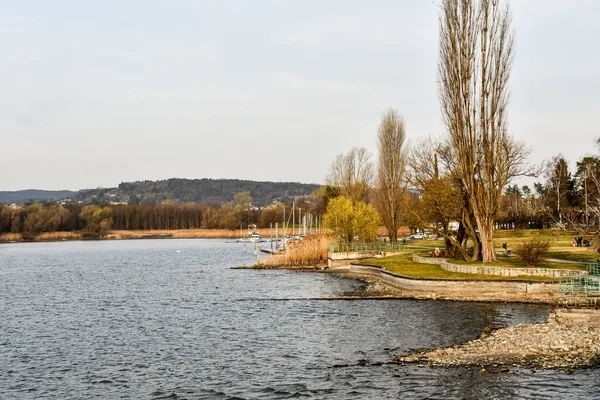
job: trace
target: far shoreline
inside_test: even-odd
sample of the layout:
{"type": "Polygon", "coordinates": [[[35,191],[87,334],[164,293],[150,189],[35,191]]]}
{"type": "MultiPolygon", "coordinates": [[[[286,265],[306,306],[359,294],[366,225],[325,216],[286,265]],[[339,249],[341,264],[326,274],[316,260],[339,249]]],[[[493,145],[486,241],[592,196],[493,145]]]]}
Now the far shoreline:
{"type": "MultiPolygon", "coordinates": [[[[83,232],[79,231],[71,232],[54,232],[42,233],[33,237],[25,239],[20,233],[5,233],[0,236],[0,243],[25,243],[48,242],[76,241],[97,240],[125,240],[150,239],[239,239],[248,237],[248,232],[243,230],[211,229],[192,229],[184,230],[114,230],[103,236],[96,237],[87,235],[83,232]]],[[[264,238],[270,238],[270,232],[269,228],[256,230],[264,238]]]]}

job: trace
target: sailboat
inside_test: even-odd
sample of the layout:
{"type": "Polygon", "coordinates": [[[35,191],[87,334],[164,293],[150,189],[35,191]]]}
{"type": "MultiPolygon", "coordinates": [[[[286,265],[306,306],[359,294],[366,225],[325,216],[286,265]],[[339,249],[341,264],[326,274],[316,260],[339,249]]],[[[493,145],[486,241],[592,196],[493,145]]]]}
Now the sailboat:
{"type": "Polygon", "coordinates": [[[250,224],[248,225],[249,233],[248,231],[249,238],[248,238],[250,242],[256,243],[261,242],[261,238],[260,234],[256,231],[258,225],[254,224],[250,224]]]}

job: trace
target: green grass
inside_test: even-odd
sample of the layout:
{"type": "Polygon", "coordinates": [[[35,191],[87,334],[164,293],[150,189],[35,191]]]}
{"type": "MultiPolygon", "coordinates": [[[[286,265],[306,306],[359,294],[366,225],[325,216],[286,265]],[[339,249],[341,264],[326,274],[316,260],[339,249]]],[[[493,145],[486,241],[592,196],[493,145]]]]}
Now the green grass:
{"type": "Polygon", "coordinates": [[[597,261],[598,257],[598,253],[592,248],[579,248],[579,251],[557,250],[552,250],[548,253],[548,257],[551,258],[567,260],[573,261],[588,262],[592,262],[597,261]]]}
{"type": "Polygon", "coordinates": [[[573,237],[569,236],[527,236],[504,238],[500,237],[500,238],[494,235],[494,244],[496,248],[501,248],[502,244],[507,243],[509,249],[514,248],[522,242],[527,241],[534,239],[543,240],[548,240],[553,247],[566,247],[571,246],[573,237]]]}
{"type": "Polygon", "coordinates": [[[498,230],[494,231],[494,238],[502,238],[507,239],[509,238],[520,239],[528,237],[531,238],[535,237],[538,238],[561,238],[566,237],[571,239],[576,236],[580,236],[578,231],[547,230],[498,230]]]}
{"type": "MultiPolygon", "coordinates": [[[[500,253],[505,252],[502,247],[502,243],[507,243],[508,249],[514,250],[520,243],[530,240],[535,239],[549,240],[551,246],[548,258],[562,259],[564,260],[585,262],[596,261],[598,257],[596,247],[582,248],[572,248],[572,242],[573,238],[581,234],[576,231],[542,230],[516,230],[512,231],[494,231],[494,242],[496,250],[500,253]]],[[[593,238],[588,235],[581,235],[589,240],[593,238]]]]}
{"type": "Polygon", "coordinates": [[[576,231],[548,230],[499,230],[494,232],[494,240],[495,246],[500,248],[502,243],[507,243],[509,248],[514,247],[521,242],[533,239],[549,240],[552,247],[571,247],[573,238],[581,235],[585,238],[594,242],[594,235],[586,235],[580,232],[576,231]]]}
{"type": "MultiPolygon", "coordinates": [[[[494,232],[494,242],[496,250],[499,255],[499,261],[498,266],[521,268],[527,267],[516,257],[504,257],[500,255],[505,251],[502,247],[502,243],[507,243],[508,249],[513,250],[522,242],[535,239],[549,240],[551,245],[550,251],[547,257],[557,259],[584,262],[596,261],[599,258],[595,247],[585,248],[572,248],[572,241],[574,237],[579,236],[580,232],[574,231],[548,230],[499,230],[494,232]]],[[[406,240],[407,245],[430,248],[444,248],[444,240],[406,240]]],[[[537,267],[542,268],[569,269],[580,270],[584,270],[585,266],[566,263],[558,263],[543,261],[537,267]]],[[[440,278],[449,278],[451,273],[443,270],[437,266],[440,271],[445,271],[436,275],[440,278]]],[[[415,274],[428,274],[436,271],[416,271],[415,274]]],[[[404,264],[411,263],[412,265],[411,252],[404,264]]],[[[464,260],[452,260],[452,262],[459,264],[465,264],[464,260]]],[[[460,279],[460,276],[452,275],[452,279],[460,279]]],[[[474,265],[483,264],[476,262],[469,264],[474,265]]],[[[399,268],[392,265],[391,268],[399,268]]],[[[474,275],[468,274],[469,278],[474,275]]]]}
{"type": "Polygon", "coordinates": [[[511,281],[518,280],[541,281],[555,281],[555,279],[546,277],[518,276],[520,277],[505,277],[489,275],[484,275],[461,273],[457,273],[444,270],[438,265],[432,264],[420,264],[412,261],[412,252],[407,252],[402,253],[387,257],[361,260],[361,263],[385,267],[386,270],[400,275],[417,278],[428,279],[443,279],[466,280],[506,280],[511,281]]]}
{"type": "MultiPolygon", "coordinates": [[[[456,264],[480,266],[485,266],[483,265],[511,268],[528,268],[518,257],[512,257],[498,256],[498,263],[492,264],[485,264],[481,261],[467,262],[463,259],[450,259],[449,262],[456,264]]],[[[536,265],[537,268],[560,269],[585,270],[585,266],[581,264],[561,263],[557,262],[543,261],[536,265]]],[[[549,255],[550,259],[555,257],[549,255]]]]}

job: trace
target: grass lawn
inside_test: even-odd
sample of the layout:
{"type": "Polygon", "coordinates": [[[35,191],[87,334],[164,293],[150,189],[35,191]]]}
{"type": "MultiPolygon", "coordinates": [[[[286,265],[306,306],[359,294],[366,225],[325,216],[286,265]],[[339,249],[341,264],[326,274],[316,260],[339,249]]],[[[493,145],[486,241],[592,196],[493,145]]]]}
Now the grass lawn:
{"type": "MultiPolygon", "coordinates": [[[[589,262],[598,260],[598,254],[595,247],[581,248],[583,247],[572,247],[572,242],[573,238],[581,234],[576,231],[544,230],[512,230],[502,231],[494,231],[494,245],[498,253],[503,253],[502,243],[507,243],[508,249],[514,250],[520,243],[534,239],[548,240],[551,246],[549,251],[548,258],[562,259],[572,261],[589,262]]],[[[591,235],[582,235],[593,243],[595,238],[591,235]]],[[[553,268],[552,264],[546,267],[553,268]]],[[[553,266],[557,269],[562,267],[553,266]]]]}
{"type": "MultiPolygon", "coordinates": [[[[450,259],[449,262],[456,264],[464,264],[477,266],[482,265],[512,268],[528,268],[518,257],[507,257],[498,255],[498,263],[493,265],[489,264],[485,264],[480,261],[472,262],[467,262],[463,259],[450,259]]],[[[556,262],[542,261],[535,267],[539,268],[560,269],[585,270],[585,266],[581,264],[561,263],[556,262]]],[[[562,258],[560,257],[548,256],[551,258],[562,258]]]]}
{"type": "Polygon", "coordinates": [[[489,275],[482,275],[450,272],[442,269],[439,265],[431,264],[420,264],[412,261],[412,252],[408,251],[387,257],[361,260],[362,263],[385,267],[387,271],[410,277],[429,279],[444,279],[467,280],[517,280],[542,281],[551,282],[556,280],[552,278],[526,276],[516,277],[505,277],[489,275]]]}
{"type": "MultiPolygon", "coordinates": [[[[520,267],[526,267],[520,263],[518,257],[507,258],[500,255],[505,252],[501,244],[507,243],[508,248],[514,252],[515,248],[522,242],[534,239],[549,240],[551,247],[547,258],[561,259],[571,261],[587,262],[596,261],[599,257],[595,247],[583,248],[572,248],[572,242],[573,238],[581,234],[576,231],[546,230],[498,230],[494,232],[494,240],[495,248],[499,256],[499,266],[520,267]]],[[[444,248],[444,243],[443,239],[435,240],[412,240],[406,239],[407,245],[429,248],[444,248]]],[[[539,268],[577,269],[583,269],[585,267],[564,263],[541,262],[539,268]]],[[[457,259],[452,262],[461,263],[465,262],[457,259]]],[[[592,239],[590,235],[583,235],[585,238],[592,239]]]]}
{"type": "MultiPolygon", "coordinates": [[[[507,243],[509,249],[513,248],[521,242],[533,239],[549,240],[552,247],[571,247],[573,238],[581,235],[580,232],[575,231],[549,230],[499,230],[494,232],[494,242],[495,246],[501,249],[502,243],[507,243]]],[[[597,236],[581,234],[585,239],[590,240],[594,245],[594,239],[597,239],[597,236]]]]}
{"type": "Polygon", "coordinates": [[[561,259],[574,261],[589,262],[597,261],[598,257],[598,253],[592,248],[574,248],[564,248],[550,249],[548,256],[550,258],[561,259]]]}
{"type": "Polygon", "coordinates": [[[571,239],[576,236],[580,236],[578,231],[551,230],[553,229],[536,230],[534,229],[529,230],[494,230],[494,238],[503,238],[507,239],[511,238],[515,239],[530,238],[534,237],[541,238],[549,238],[566,237],[571,239]]]}
{"type": "Polygon", "coordinates": [[[444,241],[445,240],[441,239],[436,240],[430,239],[419,240],[407,239],[406,241],[406,245],[422,247],[432,248],[444,248],[445,246],[444,241]]]}
{"type": "MultiPolygon", "coordinates": [[[[505,238],[498,238],[494,237],[494,245],[497,250],[502,250],[502,244],[506,242],[509,249],[513,249],[523,242],[530,240],[535,238],[533,237],[529,237],[513,238],[509,239],[505,238]]],[[[567,247],[571,246],[572,238],[565,238],[558,237],[554,238],[540,238],[543,240],[549,240],[551,247],[567,247]]]]}

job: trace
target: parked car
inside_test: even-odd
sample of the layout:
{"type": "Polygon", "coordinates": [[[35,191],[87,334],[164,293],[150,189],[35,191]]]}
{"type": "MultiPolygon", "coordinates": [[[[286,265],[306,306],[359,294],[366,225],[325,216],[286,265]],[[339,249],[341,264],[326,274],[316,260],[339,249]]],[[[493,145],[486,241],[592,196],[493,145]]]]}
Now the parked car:
{"type": "Polygon", "coordinates": [[[416,233],[411,236],[411,239],[420,240],[426,239],[425,238],[425,234],[421,233],[416,233]]]}

